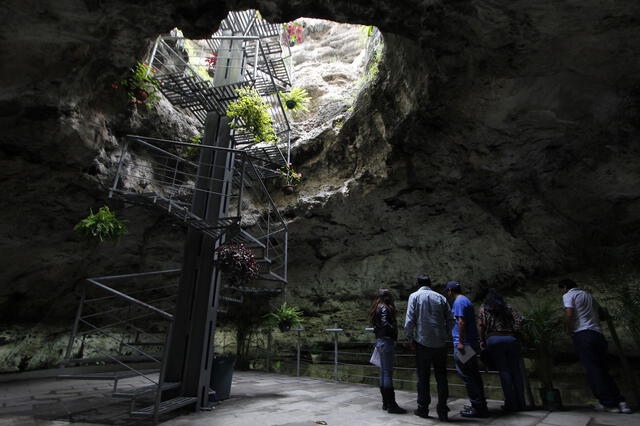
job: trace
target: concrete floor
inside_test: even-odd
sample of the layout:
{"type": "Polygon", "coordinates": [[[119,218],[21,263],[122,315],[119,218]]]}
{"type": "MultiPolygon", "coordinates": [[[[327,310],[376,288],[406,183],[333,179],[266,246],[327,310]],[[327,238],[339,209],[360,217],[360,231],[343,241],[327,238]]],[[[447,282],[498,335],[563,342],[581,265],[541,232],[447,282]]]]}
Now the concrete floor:
{"type": "MultiPolygon", "coordinates": [[[[212,411],[184,412],[164,420],[163,426],[243,426],[266,425],[293,426],[325,424],[335,426],[378,425],[428,425],[441,424],[435,419],[422,419],[410,413],[416,405],[414,392],[397,391],[398,404],[411,411],[404,415],[393,415],[382,411],[378,389],[370,386],[340,383],[319,379],[253,372],[235,372],[231,398],[218,404],[212,411]]],[[[126,417],[128,403],[110,398],[111,385],[107,383],[76,380],[72,381],[57,381],[50,378],[0,384],[0,425],[31,426],[118,424],[127,425],[146,424],[126,417]]],[[[552,413],[540,410],[507,415],[500,413],[501,401],[490,401],[491,418],[482,420],[464,419],[457,414],[468,401],[464,399],[450,399],[450,419],[455,423],[469,425],[510,425],[514,426],[545,425],[579,426],[640,425],[640,414],[627,415],[596,412],[586,407],[573,407],[566,411],[552,413]]],[[[136,386],[139,379],[127,379],[122,386],[136,386]]]]}

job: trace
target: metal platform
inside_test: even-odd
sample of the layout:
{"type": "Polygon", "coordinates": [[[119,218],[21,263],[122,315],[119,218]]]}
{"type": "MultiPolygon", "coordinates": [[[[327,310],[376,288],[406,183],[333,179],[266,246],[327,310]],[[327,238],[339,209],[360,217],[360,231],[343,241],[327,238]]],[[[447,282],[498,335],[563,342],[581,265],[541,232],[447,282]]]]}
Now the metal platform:
{"type": "Polygon", "coordinates": [[[156,415],[162,415],[180,408],[193,404],[197,402],[197,397],[177,397],[164,401],[160,402],[159,406],[156,413],[156,405],[152,405],[141,409],[136,410],[131,412],[131,415],[135,417],[150,417],[156,415]]]}

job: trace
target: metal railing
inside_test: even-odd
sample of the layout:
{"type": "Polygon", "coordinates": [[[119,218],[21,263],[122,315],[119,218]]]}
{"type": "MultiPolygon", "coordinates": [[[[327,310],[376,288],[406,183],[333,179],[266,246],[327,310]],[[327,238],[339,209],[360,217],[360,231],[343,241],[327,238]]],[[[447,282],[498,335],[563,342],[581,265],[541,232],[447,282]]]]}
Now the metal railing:
{"type": "Polygon", "coordinates": [[[72,331],[61,367],[88,365],[113,365],[116,369],[84,375],[60,375],[59,378],[113,379],[112,396],[131,398],[131,412],[135,409],[136,397],[146,394],[154,394],[155,403],[153,416],[156,422],[164,384],[164,360],[168,351],[174,317],[172,313],[174,308],[180,269],[90,278],[85,281],[81,290],[81,296],[72,331]],[[150,385],[131,393],[117,389],[119,381],[131,377],[140,377],[150,385]],[[127,295],[115,287],[127,288],[127,295]]]}
{"type": "MultiPolygon", "coordinates": [[[[290,125],[278,92],[290,90],[292,82],[292,69],[291,52],[287,43],[283,43],[283,28],[278,24],[271,24],[261,19],[255,10],[240,12],[231,12],[223,22],[219,31],[208,39],[192,40],[174,36],[161,36],[156,40],[149,63],[155,77],[161,84],[160,89],[167,99],[176,106],[189,110],[203,125],[208,111],[215,111],[224,116],[230,103],[239,98],[236,89],[246,87],[255,88],[269,106],[268,111],[272,119],[274,131],[280,141],[276,147],[280,153],[281,165],[290,162],[290,125]]],[[[232,133],[235,148],[245,147],[249,150],[253,149],[253,135],[235,129],[232,133]]]]}
{"type": "Polygon", "coordinates": [[[109,197],[117,197],[126,201],[160,209],[187,225],[199,230],[215,239],[225,236],[226,240],[243,243],[253,250],[261,269],[262,279],[285,283],[287,279],[287,226],[262,179],[269,169],[268,161],[243,150],[224,148],[130,135],[122,146],[118,166],[109,197]],[[227,206],[227,214],[214,222],[193,213],[191,207],[194,195],[198,192],[221,197],[221,203],[227,206]],[[233,159],[224,166],[216,165],[214,158],[216,153],[232,154],[233,159]],[[200,172],[202,168],[215,169],[220,172],[208,175],[220,177],[205,177],[200,172]]]}
{"type": "MultiPolygon", "coordinates": [[[[270,329],[263,330],[262,335],[255,336],[253,344],[254,348],[253,368],[258,370],[273,371],[275,365],[280,365],[279,371],[297,376],[306,375],[316,377],[329,378],[337,382],[350,382],[370,384],[377,384],[379,368],[369,363],[375,343],[372,333],[373,329],[348,330],[336,326],[320,330],[328,337],[320,342],[316,340],[310,345],[304,338],[304,333],[310,331],[303,328],[291,329],[290,333],[295,333],[294,343],[287,337],[285,342],[278,343],[270,329]],[[344,341],[347,334],[350,341],[344,341]]],[[[393,382],[400,388],[410,385],[418,385],[415,365],[415,353],[409,350],[409,341],[397,341],[393,382]]],[[[448,342],[451,349],[448,358],[449,387],[461,388],[465,386],[457,374],[453,362],[453,342],[448,342]]],[[[501,391],[502,387],[494,382],[499,381],[499,372],[486,368],[481,368],[481,372],[488,380],[484,387],[490,391],[501,391]]],[[[521,362],[521,369],[525,385],[525,394],[528,404],[534,406],[534,399],[524,362],[521,362]]],[[[231,350],[222,346],[221,351],[231,350]]],[[[312,330],[316,335],[319,330],[312,330]]]]}

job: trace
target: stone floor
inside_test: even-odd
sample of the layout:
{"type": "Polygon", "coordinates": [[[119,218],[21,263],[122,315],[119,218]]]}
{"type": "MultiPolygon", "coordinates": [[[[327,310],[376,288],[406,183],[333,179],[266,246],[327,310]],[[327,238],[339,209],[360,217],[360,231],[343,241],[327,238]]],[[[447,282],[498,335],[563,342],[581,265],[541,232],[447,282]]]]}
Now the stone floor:
{"type": "MultiPolygon", "coordinates": [[[[231,398],[219,404],[211,411],[185,412],[163,419],[166,426],[236,426],[273,425],[288,426],[325,424],[350,426],[363,425],[432,425],[440,423],[435,419],[421,419],[412,414],[392,415],[381,411],[379,391],[371,386],[340,383],[315,378],[298,378],[282,375],[252,372],[235,372],[231,398]]],[[[110,398],[111,383],[78,380],[56,381],[54,378],[0,383],[0,425],[24,426],[110,424],[136,425],[146,423],[127,417],[128,402],[110,398]]],[[[596,412],[586,407],[572,407],[566,411],[552,413],[540,410],[504,415],[500,411],[501,401],[490,401],[491,418],[481,421],[461,418],[457,413],[468,402],[463,399],[450,399],[451,422],[468,425],[508,425],[512,426],[545,425],[579,426],[640,425],[640,414],[627,415],[596,412]]],[[[415,393],[397,391],[398,403],[411,411],[415,408],[415,393]]],[[[122,380],[122,386],[137,386],[140,379],[122,380]]]]}

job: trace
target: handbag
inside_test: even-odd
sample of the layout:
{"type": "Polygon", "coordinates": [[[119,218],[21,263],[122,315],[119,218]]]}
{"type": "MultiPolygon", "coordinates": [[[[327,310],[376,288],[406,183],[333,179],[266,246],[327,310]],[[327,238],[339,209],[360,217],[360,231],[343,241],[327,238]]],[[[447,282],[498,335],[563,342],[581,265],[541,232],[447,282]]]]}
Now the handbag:
{"type": "Polygon", "coordinates": [[[378,347],[379,346],[375,346],[369,362],[374,365],[378,367],[381,367],[381,362],[380,351],[378,347]]]}

